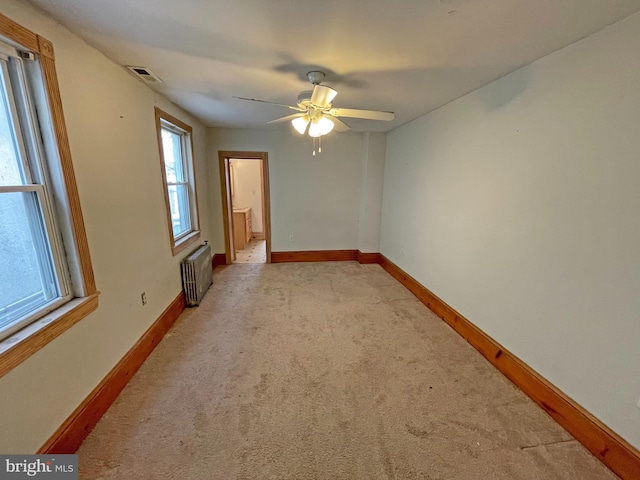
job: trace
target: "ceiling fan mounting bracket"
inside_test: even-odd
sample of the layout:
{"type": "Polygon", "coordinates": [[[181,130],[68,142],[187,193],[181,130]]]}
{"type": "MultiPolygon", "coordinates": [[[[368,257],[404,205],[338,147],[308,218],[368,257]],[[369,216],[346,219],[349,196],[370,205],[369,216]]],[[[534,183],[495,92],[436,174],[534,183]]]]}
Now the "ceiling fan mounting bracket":
{"type": "Polygon", "coordinates": [[[325,77],[326,76],[324,72],[320,71],[311,71],[307,73],[307,77],[312,84],[315,85],[319,85],[325,77]]]}

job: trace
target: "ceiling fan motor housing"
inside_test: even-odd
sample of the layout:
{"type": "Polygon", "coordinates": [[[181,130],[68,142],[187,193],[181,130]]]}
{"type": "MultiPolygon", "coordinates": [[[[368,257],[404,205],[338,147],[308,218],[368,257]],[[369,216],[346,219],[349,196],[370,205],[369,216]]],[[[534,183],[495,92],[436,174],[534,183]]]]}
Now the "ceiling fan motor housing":
{"type": "Polygon", "coordinates": [[[314,92],[312,90],[304,91],[298,95],[297,104],[300,108],[308,108],[308,107],[311,103],[311,98],[313,93],[314,92]]]}
{"type": "Polygon", "coordinates": [[[325,77],[326,76],[324,72],[318,71],[311,71],[307,73],[307,77],[312,84],[316,85],[320,84],[325,77]]]}

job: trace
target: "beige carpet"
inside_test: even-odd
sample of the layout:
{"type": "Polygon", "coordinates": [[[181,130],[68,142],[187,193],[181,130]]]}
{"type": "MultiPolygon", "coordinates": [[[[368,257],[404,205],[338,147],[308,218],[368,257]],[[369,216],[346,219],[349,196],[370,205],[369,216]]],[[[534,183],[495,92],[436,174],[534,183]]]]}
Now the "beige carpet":
{"type": "Polygon", "coordinates": [[[471,347],[377,265],[360,265],[352,261],[308,264],[235,265],[216,269],[213,286],[201,306],[186,311],[79,449],[81,479],[111,479],[248,479],[569,479],[584,480],[617,478],[501,375],[471,347]]]}

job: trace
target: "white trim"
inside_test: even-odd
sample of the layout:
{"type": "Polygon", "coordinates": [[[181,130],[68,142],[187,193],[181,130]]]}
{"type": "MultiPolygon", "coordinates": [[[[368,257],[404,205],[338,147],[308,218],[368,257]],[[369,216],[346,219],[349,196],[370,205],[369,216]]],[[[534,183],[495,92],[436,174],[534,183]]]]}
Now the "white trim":
{"type": "MultiPolygon", "coordinates": [[[[187,197],[187,205],[189,220],[189,228],[175,236],[172,228],[171,233],[176,246],[195,232],[199,232],[199,227],[197,205],[195,197],[193,155],[191,151],[191,132],[183,129],[161,117],[160,122],[161,130],[166,130],[170,133],[179,136],[180,142],[180,160],[182,168],[182,181],[170,182],[167,178],[167,163],[164,148],[164,144],[162,144],[163,154],[164,173],[167,187],[166,193],[169,197],[169,204],[170,210],[168,214],[171,218],[171,197],[169,191],[169,187],[176,186],[184,186],[187,197]]],[[[179,207],[180,209],[180,203],[178,199],[179,207]]]]}
{"type": "MultiPolygon", "coordinates": [[[[8,323],[0,328],[0,339],[4,338],[69,301],[72,297],[67,263],[62,248],[60,235],[47,184],[51,181],[47,173],[47,159],[44,153],[40,131],[45,126],[38,122],[35,115],[35,104],[27,84],[27,74],[16,50],[0,41],[0,78],[3,90],[2,95],[6,95],[6,105],[0,106],[8,109],[8,120],[22,176],[18,184],[0,186],[0,194],[13,193],[32,194],[36,195],[22,195],[26,212],[25,220],[29,227],[32,240],[34,244],[42,290],[37,293],[2,307],[3,316],[8,323]]],[[[40,95],[44,94],[45,87],[35,70],[29,69],[30,77],[36,76],[34,88],[44,90],[40,95]]]]}
{"type": "MultiPolygon", "coordinates": [[[[14,148],[17,148],[19,158],[16,159],[22,166],[22,173],[25,177],[22,184],[29,184],[34,183],[31,174],[28,162],[28,157],[24,143],[24,137],[20,122],[13,89],[12,80],[9,71],[8,59],[1,59],[0,63],[2,75],[2,81],[4,88],[4,92],[10,117],[8,120],[13,128],[11,132],[14,137],[14,148]]],[[[1,41],[0,46],[2,46],[1,41]]]]}
{"type": "Polygon", "coordinates": [[[71,294],[64,297],[58,297],[38,308],[38,310],[16,321],[12,322],[4,328],[0,326],[0,342],[14,333],[45,316],[50,314],[65,304],[72,300],[71,294]]]}
{"type": "Polygon", "coordinates": [[[8,60],[8,57],[19,57],[19,55],[18,50],[14,47],[2,41],[0,41],[0,59],[4,60],[8,60]]]}
{"type": "Polygon", "coordinates": [[[166,129],[178,135],[182,136],[189,133],[189,132],[183,129],[167,120],[163,118],[162,117],[160,121],[161,123],[161,127],[166,129]]]}
{"type": "Polygon", "coordinates": [[[37,191],[43,188],[43,185],[37,184],[30,184],[28,185],[22,185],[0,186],[0,193],[5,193],[26,192],[32,192],[37,191]]]}

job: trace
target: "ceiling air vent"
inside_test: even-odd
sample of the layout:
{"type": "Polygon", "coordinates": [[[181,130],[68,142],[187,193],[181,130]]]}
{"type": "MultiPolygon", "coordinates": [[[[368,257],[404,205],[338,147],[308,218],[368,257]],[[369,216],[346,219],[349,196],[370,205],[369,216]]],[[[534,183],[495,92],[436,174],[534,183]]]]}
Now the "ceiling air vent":
{"type": "Polygon", "coordinates": [[[127,69],[133,73],[133,74],[147,83],[163,83],[152,71],[145,67],[135,66],[126,66],[127,69]]]}

